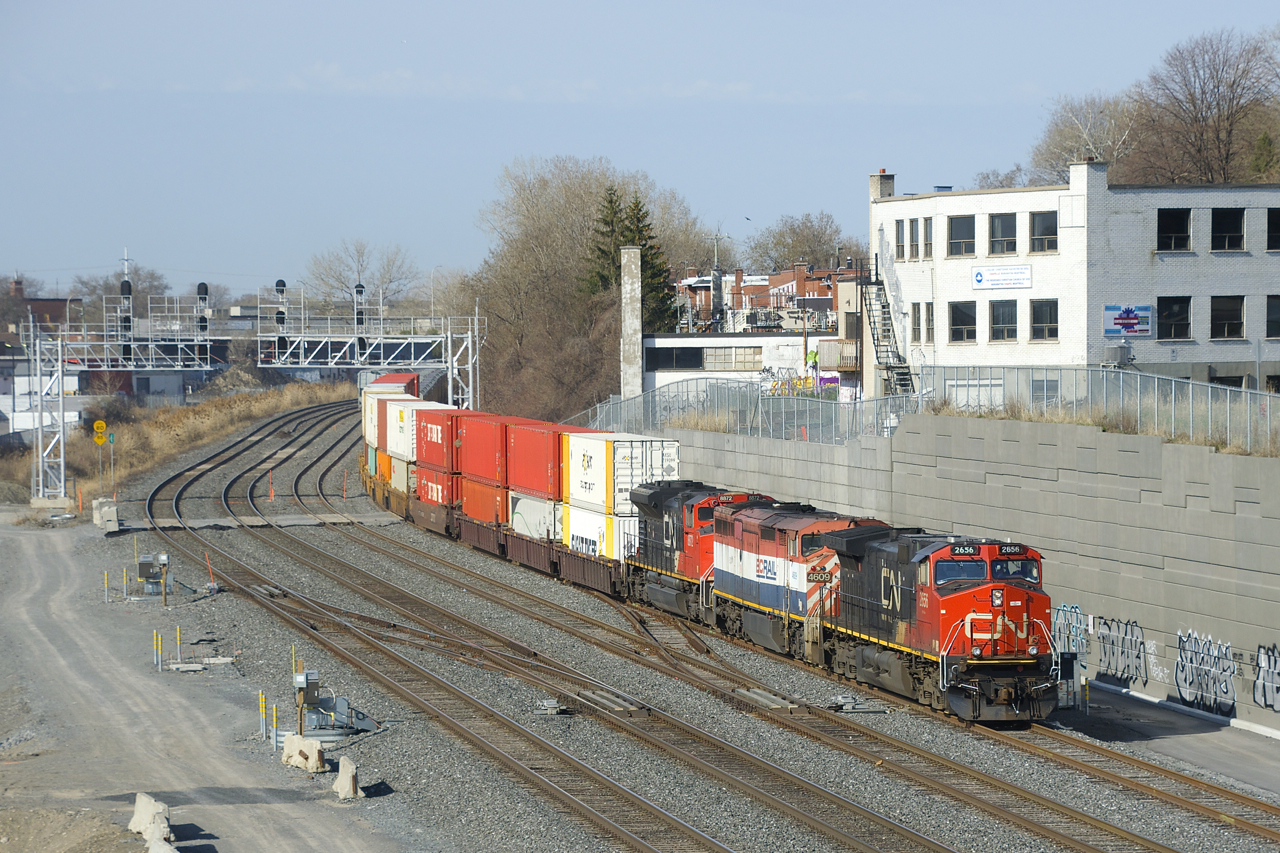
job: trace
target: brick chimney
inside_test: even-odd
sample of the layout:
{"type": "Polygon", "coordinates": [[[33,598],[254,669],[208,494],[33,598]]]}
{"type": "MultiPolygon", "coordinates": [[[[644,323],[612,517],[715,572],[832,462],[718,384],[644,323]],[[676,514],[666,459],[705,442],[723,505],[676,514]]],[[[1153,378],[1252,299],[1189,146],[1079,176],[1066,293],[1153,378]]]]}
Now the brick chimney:
{"type": "Polygon", "coordinates": [[[15,298],[20,299],[25,299],[23,284],[23,280],[15,277],[16,278],[11,279],[10,288],[10,295],[15,298]]]}
{"type": "Polygon", "coordinates": [[[880,169],[878,174],[872,174],[870,177],[870,197],[873,201],[894,196],[894,187],[895,175],[886,173],[885,169],[880,169]]]}

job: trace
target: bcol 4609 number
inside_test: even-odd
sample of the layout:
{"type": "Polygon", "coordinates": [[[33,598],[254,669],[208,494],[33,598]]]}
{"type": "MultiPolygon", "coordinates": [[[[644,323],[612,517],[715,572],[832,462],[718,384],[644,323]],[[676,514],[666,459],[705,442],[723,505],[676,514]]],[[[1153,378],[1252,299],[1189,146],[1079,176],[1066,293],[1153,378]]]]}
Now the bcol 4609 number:
{"type": "Polygon", "coordinates": [[[807,574],[807,583],[829,583],[832,578],[832,573],[829,571],[809,571],[807,574]]]}

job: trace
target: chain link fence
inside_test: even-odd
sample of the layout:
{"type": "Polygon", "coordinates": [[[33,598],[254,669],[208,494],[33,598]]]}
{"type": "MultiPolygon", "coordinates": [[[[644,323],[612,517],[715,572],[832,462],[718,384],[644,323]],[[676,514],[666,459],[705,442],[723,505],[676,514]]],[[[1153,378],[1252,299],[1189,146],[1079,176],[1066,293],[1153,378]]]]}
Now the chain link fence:
{"type": "Polygon", "coordinates": [[[858,436],[891,436],[904,415],[919,412],[978,414],[991,413],[1014,419],[1033,419],[1095,424],[1116,432],[1157,435],[1173,440],[1235,448],[1246,453],[1280,453],[1280,416],[1273,420],[1272,410],[1280,395],[1125,370],[1079,367],[1044,368],[1012,367],[925,367],[918,374],[920,393],[847,402],[797,394],[770,394],[770,383],[704,379],[682,380],[627,400],[610,400],[565,422],[615,432],[647,433],[667,428],[681,428],[838,445],[858,436]]]}

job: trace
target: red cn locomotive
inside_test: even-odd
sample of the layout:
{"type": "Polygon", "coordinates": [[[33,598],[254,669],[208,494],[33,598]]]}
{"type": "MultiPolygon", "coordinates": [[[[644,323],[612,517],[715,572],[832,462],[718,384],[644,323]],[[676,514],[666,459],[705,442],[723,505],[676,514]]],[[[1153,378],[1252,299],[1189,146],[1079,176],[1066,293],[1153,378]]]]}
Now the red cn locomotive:
{"type": "Polygon", "coordinates": [[[831,621],[836,632],[827,645],[830,668],[864,683],[877,685],[972,721],[1040,721],[1058,706],[1058,679],[1069,676],[1051,642],[1051,599],[1042,589],[1041,554],[1023,545],[995,540],[928,534],[918,530],[859,528],[825,534],[824,543],[839,555],[841,570],[839,611],[831,621]]]}

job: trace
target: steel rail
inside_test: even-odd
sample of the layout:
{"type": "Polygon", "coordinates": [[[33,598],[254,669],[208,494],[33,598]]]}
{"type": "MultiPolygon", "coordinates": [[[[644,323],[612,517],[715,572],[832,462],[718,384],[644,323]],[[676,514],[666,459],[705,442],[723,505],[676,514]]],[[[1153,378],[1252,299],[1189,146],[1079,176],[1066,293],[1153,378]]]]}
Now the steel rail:
{"type": "MultiPolygon", "coordinates": [[[[707,850],[725,853],[728,848],[597,772],[583,766],[591,777],[591,784],[581,790],[590,792],[611,790],[626,804],[621,820],[634,822],[631,812],[648,813],[667,828],[681,835],[678,843],[656,848],[611,818],[597,812],[584,799],[576,797],[561,784],[545,778],[525,762],[508,755],[476,733],[462,734],[467,728],[420,697],[413,698],[413,691],[330,640],[332,636],[350,636],[363,633],[348,624],[342,633],[328,636],[312,627],[306,620],[276,604],[269,595],[257,592],[254,587],[269,587],[305,605],[311,603],[307,597],[280,586],[228,552],[199,536],[185,524],[178,509],[178,495],[173,502],[176,517],[188,535],[217,553],[235,568],[215,570],[230,586],[330,651],[414,704],[438,716],[442,723],[490,755],[507,757],[495,759],[524,779],[550,795],[552,799],[596,828],[632,848],[643,852],[707,850]]],[[[218,453],[166,480],[154,490],[148,500],[150,507],[162,489],[181,478],[182,474],[200,468],[199,473],[179,489],[180,493],[199,477],[212,469],[213,461],[225,453],[218,453]]],[[[200,556],[154,524],[158,533],[181,553],[198,563],[200,556]]],[[[418,666],[383,646],[382,653],[399,665],[418,666]]],[[[530,735],[554,753],[562,752],[530,731],[530,735]]],[[[566,765],[571,765],[578,760],[563,752],[566,765]]],[[[646,832],[656,828],[647,824],[646,832]]],[[[328,616],[322,608],[317,613],[328,616]]],[[[600,795],[592,794],[598,802],[600,795]]]]}

